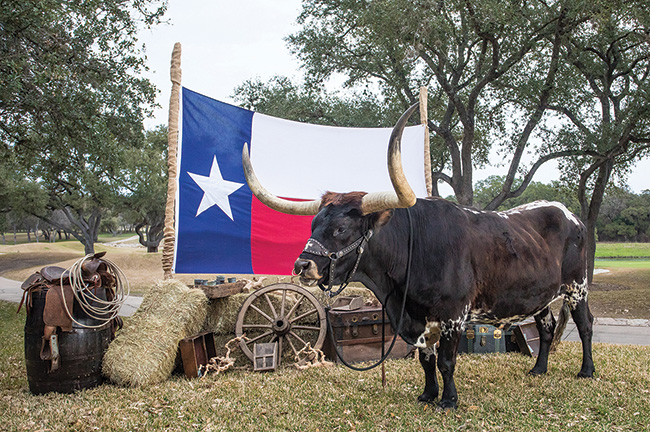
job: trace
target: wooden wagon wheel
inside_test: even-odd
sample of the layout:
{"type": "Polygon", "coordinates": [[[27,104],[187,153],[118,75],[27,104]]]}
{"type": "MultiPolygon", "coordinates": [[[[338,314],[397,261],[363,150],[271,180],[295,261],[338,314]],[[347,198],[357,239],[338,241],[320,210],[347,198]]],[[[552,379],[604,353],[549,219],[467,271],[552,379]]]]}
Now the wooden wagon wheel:
{"type": "Polygon", "coordinates": [[[284,283],[279,283],[265,287],[254,292],[246,299],[238,315],[235,332],[237,337],[245,334],[248,340],[241,340],[240,345],[243,352],[253,361],[253,347],[255,343],[278,342],[278,366],[284,358],[288,358],[291,363],[296,354],[309,343],[313,349],[321,349],[327,332],[326,318],[324,309],[314,295],[300,286],[284,283]]]}

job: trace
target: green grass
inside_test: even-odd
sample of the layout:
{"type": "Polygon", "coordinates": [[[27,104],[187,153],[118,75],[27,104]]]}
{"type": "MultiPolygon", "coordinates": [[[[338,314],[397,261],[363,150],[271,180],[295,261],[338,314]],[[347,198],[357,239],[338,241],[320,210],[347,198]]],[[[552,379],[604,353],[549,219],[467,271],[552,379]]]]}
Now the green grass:
{"type": "Polygon", "coordinates": [[[598,242],[596,248],[596,258],[650,258],[650,243],[620,243],[598,242]]]}
{"type": "Polygon", "coordinates": [[[641,259],[637,260],[623,259],[618,260],[614,259],[595,259],[595,268],[602,268],[609,269],[616,268],[639,269],[650,269],[650,259],[641,259]]]}
{"type": "Polygon", "coordinates": [[[119,234],[116,236],[114,236],[109,233],[103,234],[99,234],[98,237],[98,242],[105,242],[103,243],[117,241],[126,239],[138,235],[134,232],[127,232],[125,233],[119,234]]]}
{"type": "Polygon", "coordinates": [[[495,355],[459,355],[456,379],[460,399],[458,411],[439,412],[414,400],[421,391],[423,376],[417,360],[409,359],[386,362],[387,388],[382,388],[379,370],[360,373],[341,367],[319,368],[302,371],[286,368],[277,372],[261,374],[252,372],[249,367],[193,380],[176,376],[162,384],[146,388],[125,389],[108,384],[71,395],[32,396],[28,393],[24,365],[22,341],[24,314],[15,314],[16,305],[0,302],[0,402],[3,430],[101,431],[152,430],[185,431],[468,431],[647,431],[650,414],[650,347],[594,344],[594,352],[597,374],[593,380],[580,380],[574,377],[580,367],[580,346],[576,343],[563,343],[551,357],[548,375],[533,378],[525,373],[533,366],[533,359],[514,353],[495,355]]]}

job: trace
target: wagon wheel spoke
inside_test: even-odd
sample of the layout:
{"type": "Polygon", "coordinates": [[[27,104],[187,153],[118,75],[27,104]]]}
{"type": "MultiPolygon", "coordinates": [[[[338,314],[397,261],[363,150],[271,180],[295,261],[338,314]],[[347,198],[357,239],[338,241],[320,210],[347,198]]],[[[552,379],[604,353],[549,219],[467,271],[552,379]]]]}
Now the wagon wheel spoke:
{"type": "Polygon", "coordinates": [[[295,346],[291,340],[292,339],[288,337],[290,335],[287,335],[287,342],[288,342],[291,348],[294,353],[294,356],[298,355],[298,351],[295,346]]]}
{"type": "Polygon", "coordinates": [[[259,329],[263,328],[266,329],[270,329],[272,328],[271,324],[244,324],[242,325],[243,329],[259,329]]]}
{"type": "Polygon", "coordinates": [[[285,319],[284,314],[285,310],[285,306],[287,294],[287,290],[283,290],[282,295],[281,307],[280,311],[280,315],[281,319],[285,319]]]}
{"type": "Polygon", "coordinates": [[[289,334],[293,336],[295,338],[304,346],[308,345],[307,344],[303,339],[294,332],[292,331],[290,331],[289,334]]]}
{"type": "Polygon", "coordinates": [[[283,341],[284,337],[279,335],[278,340],[277,360],[277,364],[280,365],[282,360],[282,353],[283,341]]]}
{"type": "Polygon", "coordinates": [[[291,323],[293,323],[301,319],[318,312],[318,310],[317,309],[313,309],[313,310],[306,312],[297,317],[293,318],[291,321],[291,323]]]}
{"type": "Polygon", "coordinates": [[[291,317],[297,308],[298,308],[305,296],[301,296],[292,307],[288,313],[286,314],[287,319],[291,317]]]}
{"type": "Polygon", "coordinates": [[[267,321],[271,322],[275,321],[271,317],[256,306],[253,303],[252,305],[251,303],[250,308],[256,311],[266,319],[267,321]]]}
{"type": "Polygon", "coordinates": [[[266,293],[263,295],[267,302],[272,313],[274,317],[275,318],[279,317],[278,316],[276,311],[268,295],[266,293]]]}
{"type": "Polygon", "coordinates": [[[272,334],[274,333],[272,332],[274,331],[270,330],[256,337],[245,341],[246,345],[248,345],[252,344],[257,341],[263,338],[272,334]]]}
{"type": "Polygon", "coordinates": [[[319,331],[322,329],[319,327],[313,326],[299,325],[296,325],[292,326],[292,329],[297,330],[315,331],[319,331]]]}

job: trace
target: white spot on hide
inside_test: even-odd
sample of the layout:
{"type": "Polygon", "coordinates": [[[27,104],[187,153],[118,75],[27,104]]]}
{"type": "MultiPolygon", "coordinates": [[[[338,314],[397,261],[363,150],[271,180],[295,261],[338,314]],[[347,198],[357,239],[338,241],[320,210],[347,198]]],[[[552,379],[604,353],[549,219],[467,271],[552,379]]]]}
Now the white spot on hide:
{"type": "Polygon", "coordinates": [[[516,214],[522,211],[531,210],[538,208],[550,207],[554,207],[560,210],[564,213],[565,217],[579,227],[581,225],[578,219],[561,203],[557,202],[540,201],[536,201],[531,203],[522,205],[514,208],[510,210],[504,212],[504,214],[516,214]]]}

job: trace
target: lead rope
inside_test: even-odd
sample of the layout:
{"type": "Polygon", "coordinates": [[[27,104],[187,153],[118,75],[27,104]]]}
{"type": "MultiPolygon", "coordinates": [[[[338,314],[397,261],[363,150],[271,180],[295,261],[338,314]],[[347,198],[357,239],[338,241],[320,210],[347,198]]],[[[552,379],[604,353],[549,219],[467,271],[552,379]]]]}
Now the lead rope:
{"type": "MultiPolygon", "coordinates": [[[[334,349],[339,360],[347,367],[356,371],[367,371],[375,368],[384,362],[390,354],[396,342],[397,337],[401,330],[407,296],[410,284],[410,274],[412,254],[413,244],[413,225],[409,207],[406,209],[409,221],[409,240],[408,244],[409,248],[407,262],[407,270],[405,291],[400,314],[399,324],[387,352],[385,352],[385,335],[384,331],[385,321],[385,306],[382,302],[382,356],[375,364],[364,367],[357,367],[350,364],[343,358],[341,352],[333,340],[334,349]]],[[[329,312],[332,307],[326,306],[326,318],[328,329],[333,338],[334,333],[331,322],[329,318],[329,312]]],[[[390,293],[386,298],[385,303],[389,301],[390,293]]]]}

